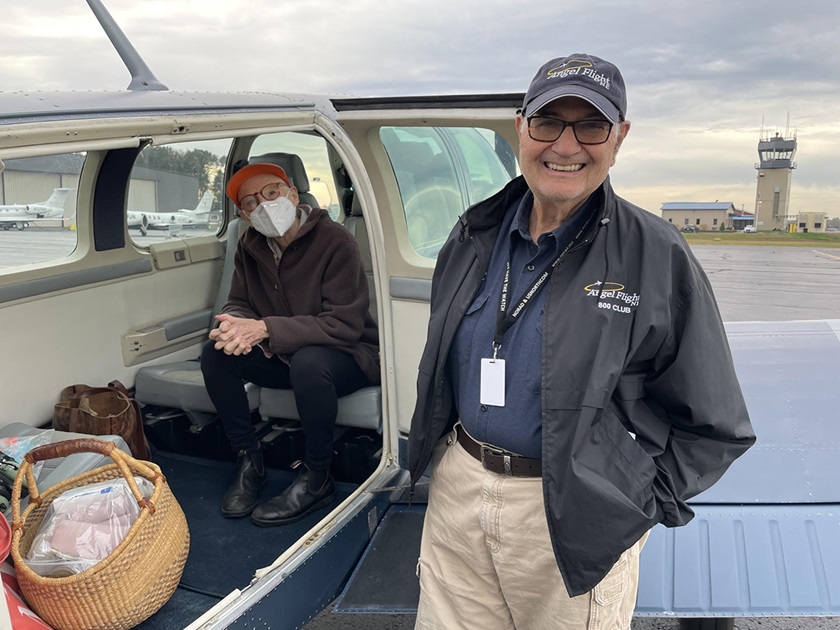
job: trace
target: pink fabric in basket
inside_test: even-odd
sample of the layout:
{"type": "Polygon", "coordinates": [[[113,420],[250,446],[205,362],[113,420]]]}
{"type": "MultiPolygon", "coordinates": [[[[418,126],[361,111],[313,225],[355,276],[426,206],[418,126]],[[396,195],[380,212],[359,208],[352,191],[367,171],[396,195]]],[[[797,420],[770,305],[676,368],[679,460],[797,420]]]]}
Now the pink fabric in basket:
{"type": "Polygon", "coordinates": [[[128,513],[108,519],[97,522],[83,522],[60,518],[55,520],[50,546],[58,553],[63,556],[97,561],[105,558],[115,549],[126,535],[134,520],[128,513]]]}

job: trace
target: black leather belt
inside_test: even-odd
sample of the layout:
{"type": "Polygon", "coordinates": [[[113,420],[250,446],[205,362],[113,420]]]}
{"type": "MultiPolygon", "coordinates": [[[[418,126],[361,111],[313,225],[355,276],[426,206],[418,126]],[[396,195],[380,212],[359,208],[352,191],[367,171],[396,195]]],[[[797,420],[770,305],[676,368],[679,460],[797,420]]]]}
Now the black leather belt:
{"type": "Polygon", "coordinates": [[[486,444],[482,444],[472,439],[461,426],[457,425],[457,440],[468,454],[480,462],[486,470],[503,475],[518,477],[542,477],[541,459],[534,459],[513,455],[505,451],[486,444]]]}

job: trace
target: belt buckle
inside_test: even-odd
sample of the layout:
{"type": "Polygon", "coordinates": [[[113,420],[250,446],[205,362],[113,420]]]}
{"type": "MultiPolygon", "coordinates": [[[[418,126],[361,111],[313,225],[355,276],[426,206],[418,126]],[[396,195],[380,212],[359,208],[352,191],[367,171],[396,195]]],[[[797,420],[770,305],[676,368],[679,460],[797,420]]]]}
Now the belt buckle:
{"type": "Polygon", "coordinates": [[[485,455],[488,454],[503,457],[503,462],[504,474],[507,476],[512,476],[511,456],[500,449],[495,449],[485,445],[481,445],[480,454],[481,452],[481,464],[486,470],[487,466],[485,462],[485,455]]]}

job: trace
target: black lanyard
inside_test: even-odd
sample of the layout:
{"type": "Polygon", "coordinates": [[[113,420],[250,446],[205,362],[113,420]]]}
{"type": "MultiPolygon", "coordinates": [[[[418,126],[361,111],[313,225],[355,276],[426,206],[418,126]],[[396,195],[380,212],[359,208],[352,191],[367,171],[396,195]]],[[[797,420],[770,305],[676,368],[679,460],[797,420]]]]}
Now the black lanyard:
{"type": "Polygon", "coordinates": [[[510,275],[510,252],[507,261],[505,274],[502,285],[497,315],[496,330],[493,343],[493,359],[497,359],[497,353],[502,344],[502,339],[504,335],[514,324],[530,302],[544,286],[558,265],[588,227],[594,215],[594,210],[579,231],[563,250],[552,262],[548,264],[530,288],[525,291],[516,306],[511,310],[507,312],[510,275]]]}

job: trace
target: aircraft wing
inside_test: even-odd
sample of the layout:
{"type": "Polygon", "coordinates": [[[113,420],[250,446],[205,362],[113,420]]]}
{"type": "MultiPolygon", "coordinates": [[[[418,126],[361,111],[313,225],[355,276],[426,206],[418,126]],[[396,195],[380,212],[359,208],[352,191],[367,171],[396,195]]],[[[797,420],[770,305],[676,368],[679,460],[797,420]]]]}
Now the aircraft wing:
{"type": "Polygon", "coordinates": [[[690,501],[697,515],[687,526],[674,529],[655,526],[642,553],[639,595],[636,614],[661,616],[663,610],[681,616],[840,615],[840,447],[840,433],[837,429],[837,410],[840,405],[840,320],[812,321],[732,323],[726,326],[736,367],[757,437],[757,443],[735,462],[719,482],[690,501]]]}

